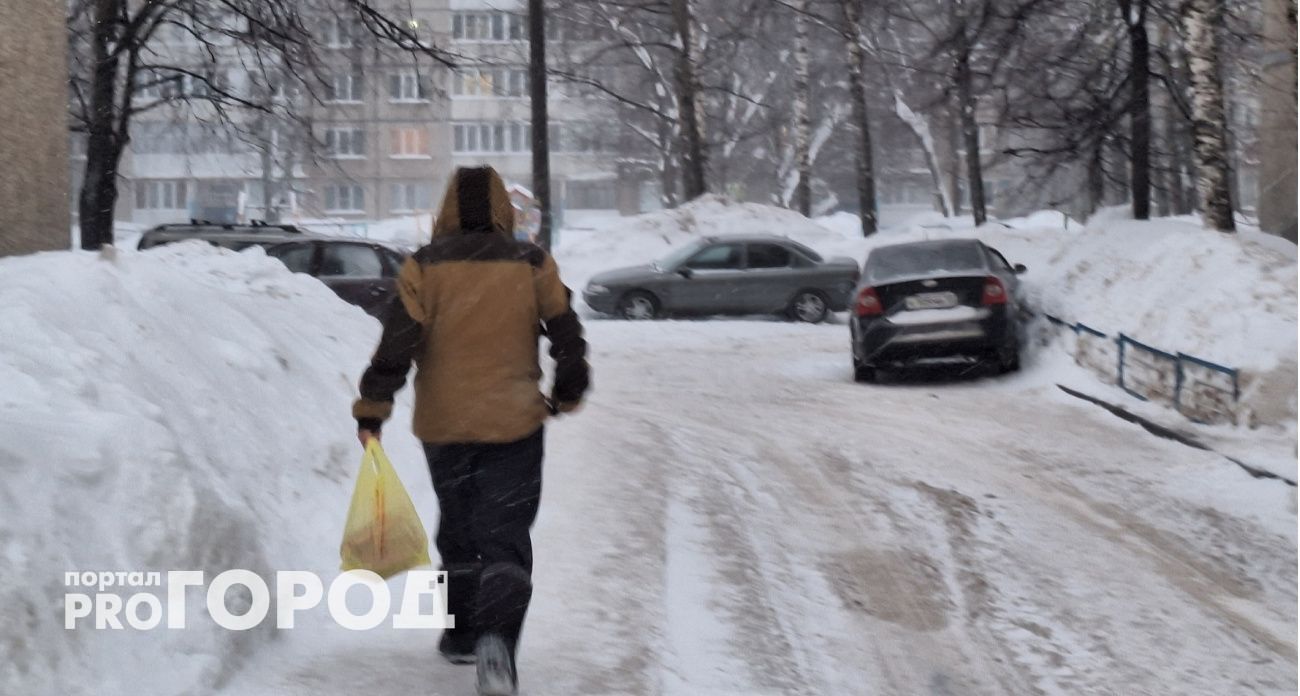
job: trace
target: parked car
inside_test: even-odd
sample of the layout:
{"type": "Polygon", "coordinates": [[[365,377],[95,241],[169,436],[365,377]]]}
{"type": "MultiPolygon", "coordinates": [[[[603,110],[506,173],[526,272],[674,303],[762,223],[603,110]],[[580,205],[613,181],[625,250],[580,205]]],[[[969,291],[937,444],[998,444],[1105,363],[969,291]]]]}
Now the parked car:
{"type": "Polygon", "coordinates": [[[360,307],[373,316],[380,317],[389,304],[395,292],[397,275],[404,261],[402,253],[379,244],[358,240],[323,238],[308,238],[303,240],[277,244],[267,249],[267,254],[280,260],[292,271],[308,274],[322,281],[344,300],[360,307]]]}
{"type": "Polygon", "coordinates": [[[638,321],[668,315],[690,315],[784,313],[792,319],[812,323],[822,322],[830,312],[845,311],[859,272],[856,262],[847,258],[825,260],[810,248],[781,236],[724,236],[704,238],[686,245],[651,264],[609,271],[593,277],[584,291],[584,300],[594,310],[638,321]]]}
{"type": "Polygon", "coordinates": [[[142,235],[137,245],[139,251],[174,242],[190,240],[202,240],[218,246],[238,251],[253,245],[267,246],[302,238],[304,233],[293,225],[276,225],[257,222],[252,223],[230,224],[211,223],[202,221],[193,221],[183,224],[165,224],[151,228],[142,235]]]}
{"type": "Polygon", "coordinates": [[[868,255],[860,282],[855,292],[854,310],[850,323],[855,378],[859,381],[875,381],[879,367],[903,366],[925,358],[965,357],[994,362],[1003,373],[1019,369],[1022,323],[1019,275],[1026,270],[1024,265],[1011,265],[1001,253],[973,238],[911,243],[876,248],[868,255]]]}

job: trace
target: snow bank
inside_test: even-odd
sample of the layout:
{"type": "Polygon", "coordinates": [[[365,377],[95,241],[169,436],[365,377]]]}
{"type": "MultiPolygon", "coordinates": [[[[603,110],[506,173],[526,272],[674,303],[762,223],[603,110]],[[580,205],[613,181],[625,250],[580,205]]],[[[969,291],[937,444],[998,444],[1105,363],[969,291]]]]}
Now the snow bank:
{"type": "Polygon", "coordinates": [[[1293,244],[1290,252],[1258,237],[1220,234],[1185,220],[1134,221],[1121,219],[1090,223],[1089,229],[1051,258],[1052,283],[1040,286],[1037,301],[1043,309],[1069,321],[1082,321],[1114,337],[1121,333],[1170,353],[1182,352],[1242,371],[1243,397],[1254,423],[1294,422],[1297,342],[1296,263],[1293,244]]]}
{"type": "MultiPolygon", "coordinates": [[[[257,250],[236,254],[194,241],[140,253],[60,252],[0,260],[0,477],[0,555],[6,567],[0,589],[0,694],[203,694],[225,682],[249,656],[275,637],[274,620],[246,634],[219,630],[201,609],[201,591],[189,593],[189,629],[178,631],[63,630],[64,572],[203,570],[208,581],[224,570],[245,567],[267,577],[280,568],[318,571],[328,583],[336,572],[338,539],[360,453],[349,412],[355,381],[377,339],[379,324],[311,278],[295,275],[257,250]]],[[[421,460],[413,444],[394,436],[389,452],[412,487],[417,503],[430,510],[421,460]]],[[[399,401],[398,422],[410,416],[404,401],[399,401]]]]}
{"type": "Polygon", "coordinates": [[[1083,226],[1054,210],[975,227],[970,217],[947,218],[927,210],[862,239],[857,217],[846,212],[811,220],[786,209],[707,196],[682,207],[615,221],[594,230],[562,230],[556,254],[568,283],[579,289],[591,275],[614,267],[648,263],[674,247],[708,234],[767,233],[789,236],[828,256],[848,256],[861,262],[874,247],[929,239],[977,238],[1002,252],[1012,264],[1023,263],[1029,268],[1022,281],[1034,309],[1095,327],[1113,337],[1120,333],[1169,352],[1181,352],[1242,370],[1253,424],[1279,424],[1294,420],[1297,341],[1295,244],[1258,234],[1225,235],[1204,230],[1193,217],[1134,222],[1123,208],[1103,210],[1083,226]]]}
{"type": "Polygon", "coordinates": [[[787,236],[824,253],[841,253],[829,250],[843,241],[843,236],[821,226],[793,211],[754,203],[739,203],[721,196],[707,195],[680,207],[626,218],[612,219],[586,229],[566,228],[559,233],[556,255],[567,283],[579,290],[593,274],[619,266],[642,265],[665,255],[672,249],[704,236],[740,234],[769,234],[787,236]]]}

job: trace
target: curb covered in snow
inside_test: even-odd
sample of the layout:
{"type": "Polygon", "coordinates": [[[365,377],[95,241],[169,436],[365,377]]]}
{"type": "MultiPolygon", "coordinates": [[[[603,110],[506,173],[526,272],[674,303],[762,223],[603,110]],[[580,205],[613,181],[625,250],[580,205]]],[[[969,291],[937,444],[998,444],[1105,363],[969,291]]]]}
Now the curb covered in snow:
{"type": "Polygon", "coordinates": [[[1224,454],[1187,435],[1138,415],[1120,406],[1057,383],[1058,388],[1068,395],[1101,407],[1119,418],[1138,425],[1154,435],[1196,449],[1214,453],[1235,464],[1244,470],[1254,478],[1279,480],[1293,487],[1297,487],[1297,482],[1272,472],[1248,464],[1236,458],[1224,454]]]}

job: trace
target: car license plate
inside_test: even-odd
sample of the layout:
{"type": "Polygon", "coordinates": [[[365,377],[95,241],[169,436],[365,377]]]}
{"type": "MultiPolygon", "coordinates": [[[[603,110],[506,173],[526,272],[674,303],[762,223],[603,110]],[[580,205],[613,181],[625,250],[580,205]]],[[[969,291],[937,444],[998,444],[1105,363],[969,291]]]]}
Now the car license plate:
{"type": "Polygon", "coordinates": [[[935,293],[926,293],[910,296],[905,300],[905,305],[908,310],[941,309],[951,308],[957,305],[957,296],[951,292],[937,292],[935,293]]]}

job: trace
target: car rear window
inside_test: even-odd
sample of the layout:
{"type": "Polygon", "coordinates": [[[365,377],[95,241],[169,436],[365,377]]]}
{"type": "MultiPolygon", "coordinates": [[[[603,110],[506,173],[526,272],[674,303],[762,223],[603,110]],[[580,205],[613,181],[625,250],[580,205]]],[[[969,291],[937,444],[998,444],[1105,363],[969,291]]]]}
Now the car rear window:
{"type": "Polygon", "coordinates": [[[874,280],[944,274],[985,271],[986,265],[977,243],[954,243],[950,244],[930,244],[902,245],[878,248],[870,253],[866,265],[866,275],[874,280]]]}

